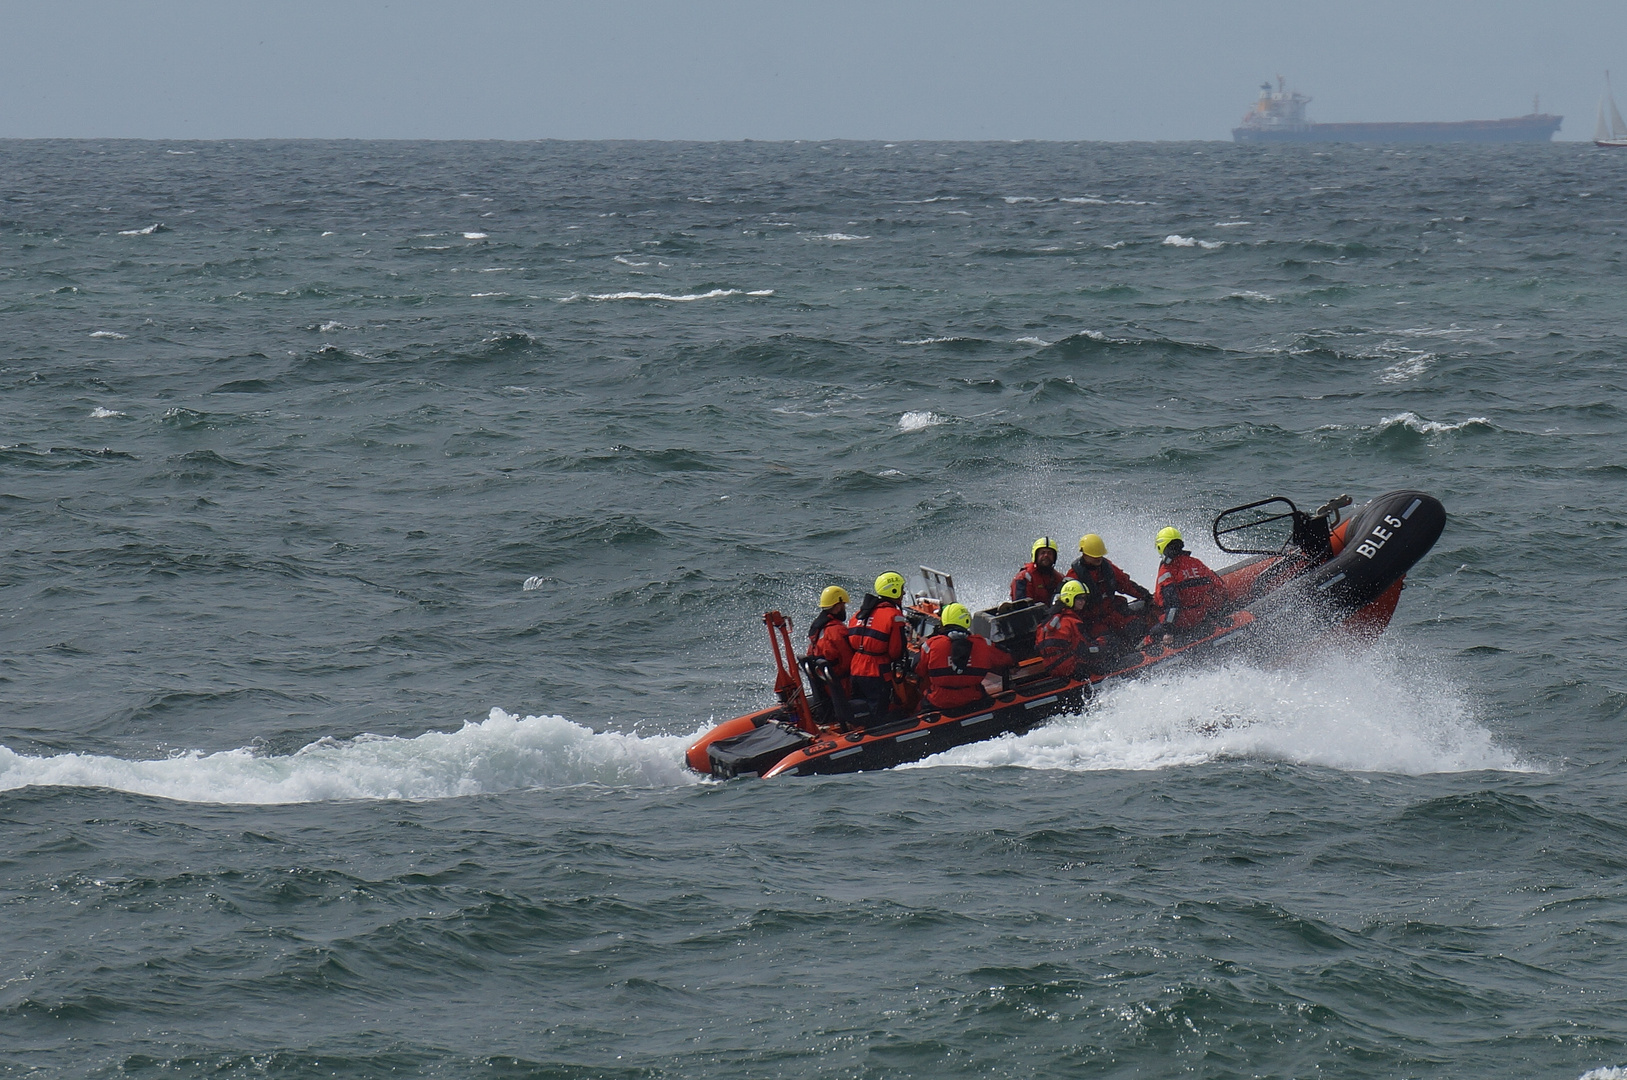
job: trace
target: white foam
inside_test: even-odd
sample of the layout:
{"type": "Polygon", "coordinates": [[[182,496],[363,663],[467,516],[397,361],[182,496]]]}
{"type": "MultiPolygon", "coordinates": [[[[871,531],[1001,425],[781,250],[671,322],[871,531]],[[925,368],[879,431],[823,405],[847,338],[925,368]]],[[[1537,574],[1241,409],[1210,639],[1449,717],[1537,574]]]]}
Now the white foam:
{"type": "Polygon", "coordinates": [[[125,413],[100,407],[96,407],[90,412],[89,417],[95,419],[102,419],[118,417],[122,417],[126,415],[125,413]]]}
{"type": "Polygon", "coordinates": [[[648,267],[652,264],[648,261],[638,261],[632,260],[622,255],[613,256],[613,261],[629,267],[638,268],[648,267]]]}
{"type": "Polygon", "coordinates": [[[534,591],[541,588],[549,579],[536,575],[526,578],[522,585],[522,591],[534,591]]]}
{"type": "Polygon", "coordinates": [[[1454,424],[1428,420],[1411,411],[1407,411],[1396,415],[1382,418],[1380,428],[1404,426],[1422,434],[1435,434],[1459,431],[1473,427],[1491,427],[1490,421],[1483,417],[1472,417],[1454,424]]]}
{"type": "Polygon", "coordinates": [[[494,707],[487,719],[453,732],[430,732],[411,739],[365,735],[352,740],[319,740],[288,756],[259,756],[246,749],[142,761],[100,755],[62,754],[49,757],[24,756],[0,745],[0,791],[35,786],[102,788],[187,802],[243,804],[282,804],[348,799],[438,799],[501,792],[593,784],[622,787],[672,787],[700,781],[683,763],[684,751],[694,736],[641,736],[595,732],[557,716],[516,717],[494,707]]]}
{"type": "Polygon", "coordinates": [[[1032,345],[1040,347],[1047,347],[1053,343],[1040,338],[1036,336],[1025,336],[1015,339],[1016,343],[1032,345]]]}
{"type": "Polygon", "coordinates": [[[1276,298],[1268,294],[1252,290],[1244,290],[1228,293],[1225,299],[1234,299],[1261,302],[1276,302],[1276,298]]]}
{"type": "Polygon", "coordinates": [[[1249,221],[1238,220],[1236,221],[1226,221],[1214,223],[1214,227],[1220,227],[1222,228],[1248,226],[1254,224],[1249,221]]]}
{"type": "Polygon", "coordinates": [[[94,338],[117,340],[127,340],[127,335],[121,333],[110,331],[100,330],[89,333],[89,337],[94,338]]]}
{"type": "Polygon", "coordinates": [[[1403,382],[1426,373],[1438,356],[1430,352],[1416,352],[1384,369],[1380,374],[1380,381],[1387,383],[1403,382]]]}
{"type": "Polygon", "coordinates": [[[1495,741],[1451,682],[1407,666],[1386,650],[1364,655],[1326,654],[1301,667],[1265,670],[1240,664],[1159,674],[1109,687],[1083,715],[1058,721],[1023,735],[959,748],[921,763],[930,766],[1015,767],[1069,771],[1148,770],[1197,765],[1221,759],[1279,761],[1356,772],[1381,772],[1413,775],[1488,770],[1521,772],[1540,771],[1495,741]]]}
{"type": "Polygon", "coordinates": [[[1004,201],[1008,204],[1039,203],[1047,200],[1045,200],[1035,197],[1004,197],[1004,201]]]}
{"type": "Polygon", "coordinates": [[[505,292],[481,292],[470,294],[471,298],[479,298],[500,297],[510,295],[505,292]]]}
{"type": "Polygon", "coordinates": [[[805,235],[805,239],[834,241],[838,242],[868,240],[871,236],[849,234],[838,232],[832,232],[825,234],[805,235]]]}
{"type": "Polygon", "coordinates": [[[335,320],[324,321],[318,328],[321,333],[331,333],[340,330],[357,329],[335,320]]]}
{"type": "Polygon", "coordinates": [[[1060,202],[1068,204],[1099,205],[1105,205],[1109,204],[1109,200],[1091,196],[1084,197],[1066,197],[1059,199],[1060,202]]]}
{"type": "Polygon", "coordinates": [[[909,432],[920,430],[949,422],[948,418],[940,416],[929,411],[914,411],[903,413],[898,422],[898,426],[902,431],[909,432]]]}
{"type": "Polygon", "coordinates": [[[463,232],[461,236],[465,239],[475,240],[488,238],[488,234],[484,232],[463,232]]]}
{"type": "Polygon", "coordinates": [[[961,339],[954,337],[928,337],[928,338],[900,340],[898,344],[906,346],[914,346],[954,342],[961,339]]]}
{"type": "Polygon", "coordinates": [[[1206,249],[1215,249],[1224,246],[1223,242],[1203,240],[1192,237],[1182,236],[1178,234],[1168,234],[1162,242],[1162,245],[1180,247],[1200,247],[1206,249]]]}
{"type": "MultiPolygon", "coordinates": [[[[653,292],[622,292],[607,294],[590,294],[584,297],[578,294],[563,298],[560,302],[570,302],[582,299],[594,301],[638,300],[651,301],[686,302],[742,295],[742,289],[714,289],[704,293],[682,294],[669,294],[653,292]]],[[[771,291],[767,293],[754,293],[750,295],[770,295],[771,291]]]]}
{"type": "Polygon", "coordinates": [[[333,231],[325,231],[320,234],[321,237],[327,237],[332,236],[337,234],[333,231]]]}
{"type": "Polygon", "coordinates": [[[151,235],[163,229],[162,223],[156,223],[143,228],[119,231],[118,235],[125,236],[138,236],[151,235]]]}
{"type": "Polygon", "coordinates": [[[1578,1080],[1627,1080],[1627,1067],[1607,1066],[1593,1069],[1583,1074],[1578,1080]]]}

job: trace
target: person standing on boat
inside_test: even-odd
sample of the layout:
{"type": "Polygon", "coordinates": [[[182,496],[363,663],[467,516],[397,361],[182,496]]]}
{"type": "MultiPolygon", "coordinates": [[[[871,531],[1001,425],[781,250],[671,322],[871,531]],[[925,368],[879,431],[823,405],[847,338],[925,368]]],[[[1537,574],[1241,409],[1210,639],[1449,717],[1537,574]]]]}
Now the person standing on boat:
{"type": "Polygon", "coordinates": [[[1033,600],[1049,604],[1061,588],[1063,575],[1055,569],[1059,549],[1050,537],[1040,537],[1033,543],[1031,551],[1031,561],[1021,568],[1011,582],[1010,597],[1012,601],[1033,600]]]}
{"type": "Polygon", "coordinates": [[[1082,679],[1102,668],[1108,648],[1107,628],[1105,617],[1107,605],[1095,598],[1090,587],[1075,578],[1064,581],[1049,618],[1037,628],[1035,640],[1048,672],[1068,678],[1082,679]]]}
{"type": "Polygon", "coordinates": [[[970,629],[971,617],[967,607],[953,602],[943,609],[939,630],[922,645],[919,669],[924,672],[926,684],[923,702],[925,708],[948,712],[968,710],[991,700],[982,683],[987,675],[1004,673],[1015,664],[1010,655],[970,629]]]}
{"type": "Polygon", "coordinates": [[[855,703],[864,702],[868,707],[868,717],[855,717],[868,724],[880,724],[892,713],[894,665],[904,657],[906,619],[900,606],[906,579],[896,572],[885,572],[874,581],[875,592],[865,596],[858,612],[849,622],[849,642],[853,651],[851,662],[851,683],[855,703]]]}
{"type": "Polygon", "coordinates": [[[844,692],[851,697],[850,680],[854,651],[850,641],[846,606],[850,596],[845,589],[835,584],[824,589],[820,597],[820,611],[808,628],[808,655],[825,660],[828,665],[832,678],[838,680],[844,692]]]}
{"type": "Polygon", "coordinates": [[[1113,634],[1139,642],[1155,617],[1153,595],[1115,564],[1106,558],[1107,550],[1104,540],[1098,534],[1087,534],[1079,540],[1080,556],[1069,566],[1064,578],[1077,580],[1088,587],[1092,602],[1096,606],[1113,634]],[[1125,596],[1145,601],[1147,611],[1140,615],[1131,614],[1125,596]]]}
{"type": "Polygon", "coordinates": [[[1155,544],[1161,559],[1154,595],[1154,603],[1164,610],[1161,620],[1153,626],[1150,636],[1168,638],[1174,635],[1186,635],[1207,623],[1218,614],[1227,597],[1225,585],[1218,576],[1200,561],[1185,551],[1182,535],[1175,527],[1165,527],[1156,535],[1155,544]]]}

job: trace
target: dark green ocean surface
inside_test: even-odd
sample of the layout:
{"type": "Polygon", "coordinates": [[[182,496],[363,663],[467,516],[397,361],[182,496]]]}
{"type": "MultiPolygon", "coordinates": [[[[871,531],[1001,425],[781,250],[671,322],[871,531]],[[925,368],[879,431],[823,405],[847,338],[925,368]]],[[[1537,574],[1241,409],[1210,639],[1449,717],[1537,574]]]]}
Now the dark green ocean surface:
{"type": "Polygon", "coordinates": [[[1238,1077],[1627,1078],[1627,583],[1627,158],[1577,145],[1412,148],[1058,144],[278,143],[0,142],[0,1077],[1238,1077]],[[805,626],[821,586],[936,565],[978,604],[998,599],[1035,536],[1101,532],[1119,563],[1148,582],[1157,528],[1178,524],[1210,563],[1209,519],[1224,506],[1281,493],[1305,506],[1402,487],[1435,493],[1451,515],[1378,646],[1264,666],[1185,667],[1113,689],[1082,715],[893,772],[780,782],[704,782],[681,763],[696,732],[772,699],[761,612],[779,607],[805,626]]]}

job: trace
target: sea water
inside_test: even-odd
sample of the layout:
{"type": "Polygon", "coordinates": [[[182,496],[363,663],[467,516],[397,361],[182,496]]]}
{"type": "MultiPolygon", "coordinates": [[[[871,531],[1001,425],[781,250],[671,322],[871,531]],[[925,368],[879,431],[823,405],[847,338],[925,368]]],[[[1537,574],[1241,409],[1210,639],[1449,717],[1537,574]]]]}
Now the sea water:
{"type": "Polygon", "coordinates": [[[1627,1074],[1626,676],[1627,415],[1627,175],[1619,158],[1584,146],[1242,147],[1221,144],[5,142],[0,228],[0,830],[0,1072],[10,1076],[856,1077],[1029,1076],[1615,1077],[1627,1074]],[[800,634],[827,583],[859,594],[883,570],[945,569],[974,606],[998,601],[1035,537],[1101,533],[1119,565],[1150,584],[1155,531],[1171,524],[1214,566],[1213,514],[1273,494],[1307,506],[1407,486],[1441,497],[1450,517],[1379,644],[1252,665],[1184,666],[1114,688],[1082,714],[885,773],[717,784],[684,768],[684,747],[710,724],[772,701],[763,611],[790,613],[800,634]]]}

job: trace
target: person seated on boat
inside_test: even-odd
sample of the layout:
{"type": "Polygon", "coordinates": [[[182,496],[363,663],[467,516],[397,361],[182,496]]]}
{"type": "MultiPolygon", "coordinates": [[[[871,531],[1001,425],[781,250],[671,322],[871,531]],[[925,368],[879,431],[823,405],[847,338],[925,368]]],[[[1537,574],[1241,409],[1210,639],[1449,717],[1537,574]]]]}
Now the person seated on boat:
{"type": "Polygon", "coordinates": [[[1107,550],[1104,540],[1098,534],[1087,534],[1079,540],[1080,556],[1069,566],[1064,578],[1077,580],[1089,587],[1092,603],[1100,609],[1102,619],[1108,623],[1113,635],[1138,642],[1156,618],[1153,595],[1115,564],[1106,558],[1107,550]],[[1135,615],[1129,610],[1127,597],[1145,601],[1145,611],[1135,615]]]}
{"type": "Polygon", "coordinates": [[[1156,535],[1155,544],[1161,559],[1153,600],[1162,610],[1160,621],[1153,626],[1149,636],[1167,639],[1192,636],[1218,615],[1227,598],[1226,587],[1219,577],[1199,560],[1185,551],[1182,535],[1175,527],[1165,527],[1156,535]]]}
{"type": "Polygon", "coordinates": [[[1108,630],[1105,617],[1107,605],[1096,597],[1088,585],[1076,579],[1065,580],[1048,619],[1037,628],[1035,640],[1039,653],[1045,659],[1047,673],[1073,679],[1082,679],[1103,670],[1109,649],[1108,630]]]}
{"type": "Polygon", "coordinates": [[[823,589],[820,598],[820,610],[809,626],[807,655],[825,660],[833,678],[839,681],[844,694],[851,696],[851,668],[854,651],[850,641],[846,606],[850,596],[845,589],[835,584],[823,589]]]}
{"type": "Polygon", "coordinates": [[[951,603],[944,608],[938,630],[923,643],[918,670],[924,674],[926,685],[922,707],[943,712],[961,712],[991,702],[982,682],[987,675],[1004,673],[1014,667],[1015,659],[982,636],[971,632],[971,614],[963,604],[951,603]]]}
{"type": "Polygon", "coordinates": [[[885,572],[874,581],[874,593],[866,594],[858,611],[849,622],[849,642],[853,651],[850,669],[853,701],[857,708],[862,701],[866,714],[861,716],[856,708],[855,719],[866,724],[881,724],[894,713],[893,683],[897,677],[897,665],[904,658],[906,618],[900,606],[906,579],[896,572],[885,572]]]}
{"type": "Polygon", "coordinates": [[[1058,557],[1058,549],[1054,541],[1048,537],[1040,537],[1033,544],[1031,550],[1031,561],[1021,568],[1011,582],[1010,597],[1012,601],[1033,600],[1049,604],[1061,588],[1063,575],[1054,568],[1058,557]]]}

